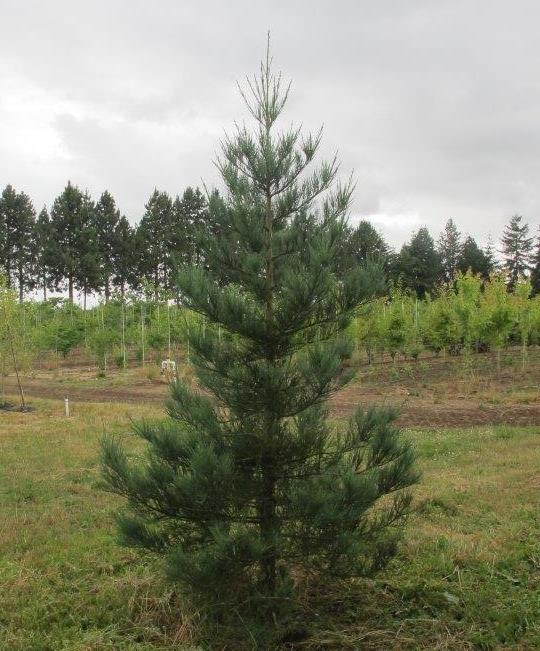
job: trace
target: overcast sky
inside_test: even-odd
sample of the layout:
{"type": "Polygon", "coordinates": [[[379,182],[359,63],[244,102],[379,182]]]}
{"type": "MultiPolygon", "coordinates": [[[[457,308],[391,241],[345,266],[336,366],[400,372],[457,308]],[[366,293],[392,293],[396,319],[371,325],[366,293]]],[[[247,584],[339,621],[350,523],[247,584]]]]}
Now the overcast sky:
{"type": "Polygon", "coordinates": [[[275,65],[294,81],[286,118],[312,129],[325,124],[324,153],[338,150],[344,174],[353,169],[357,182],[352,219],[369,218],[395,246],[403,242],[418,226],[427,225],[436,236],[449,216],[484,243],[489,233],[497,240],[506,221],[515,212],[522,213],[535,231],[540,220],[540,4],[535,0],[336,0],[330,1],[161,0],[0,0],[0,186],[10,183],[31,195],[38,209],[58,195],[69,178],[96,197],[108,188],[132,223],[141,219],[145,201],[155,186],[176,195],[188,185],[219,183],[212,161],[224,130],[247,117],[235,83],[256,70],[270,28],[275,65]]]}

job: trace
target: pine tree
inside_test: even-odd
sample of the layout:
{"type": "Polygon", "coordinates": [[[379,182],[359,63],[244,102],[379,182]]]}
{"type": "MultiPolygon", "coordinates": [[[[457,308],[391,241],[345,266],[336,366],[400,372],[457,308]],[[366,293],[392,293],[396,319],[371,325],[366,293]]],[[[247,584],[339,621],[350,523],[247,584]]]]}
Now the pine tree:
{"type": "Polygon", "coordinates": [[[500,265],[497,259],[496,254],[495,247],[491,235],[488,236],[487,244],[483,250],[489,265],[490,270],[490,274],[499,270],[500,265]]]}
{"type": "Polygon", "coordinates": [[[532,258],[531,282],[532,292],[533,297],[540,294],[540,234],[536,240],[536,249],[532,258]]]}
{"type": "Polygon", "coordinates": [[[244,97],[256,126],[252,133],[245,126],[223,141],[218,166],[228,191],[226,197],[210,197],[210,220],[220,227],[221,237],[206,239],[206,268],[196,267],[181,272],[178,283],[186,306],[202,317],[188,335],[197,377],[204,394],[194,393],[180,382],[172,383],[167,422],[142,422],[134,430],[150,444],[146,465],[132,465],[114,439],[104,442],[104,472],[110,489],[129,498],[129,511],[119,519],[124,542],[165,554],[169,577],[189,588],[190,592],[224,602],[249,596],[269,597],[272,609],[278,597],[289,593],[295,569],[335,576],[366,575],[382,567],[395,551],[400,522],[411,506],[408,488],[416,481],[411,448],[400,440],[392,410],[358,410],[347,428],[328,421],[325,400],[351,378],[342,363],[352,347],[343,332],[359,304],[383,289],[381,269],[376,264],[335,274],[335,257],[346,235],[346,219],[352,188],[338,184],[331,191],[338,167],[334,160],[307,174],[319,146],[321,135],[302,137],[298,129],[278,134],[276,124],[289,94],[271,71],[268,57],[244,97]],[[232,281],[226,286],[219,284],[223,267],[232,281]],[[306,216],[312,216],[312,229],[305,229],[306,216]]]}
{"type": "Polygon", "coordinates": [[[54,266],[55,244],[52,238],[52,227],[46,207],[43,207],[36,221],[35,234],[35,255],[34,278],[34,288],[39,286],[42,290],[43,294],[43,300],[47,301],[47,291],[50,287],[49,274],[49,269],[54,266]]]}
{"type": "Polygon", "coordinates": [[[441,272],[441,265],[440,258],[435,248],[433,240],[426,227],[422,227],[412,237],[409,243],[404,245],[396,258],[394,273],[399,276],[405,288],[412,290],[420,297],[431,292],[436,288],[441,272]]]}
{"type": "Polygon", "coordinates": [[[198,233],[208,227],[207,218],[207,203],[205,197],[198,188],[187,187],[181,198],[177,196],[173,204],[173,215],[171,227],[168,236],[167,246],[169,261],[167,265],[168,276],[166,282],[167,287],[174,289],[176,276],[178,269],[181,265],[191,264],[198,265],[203,263],[204,254],[199,245],[198,233]]]}
{"type": "Polygon", "coordinates": [[[452,219],[449,219],[446,224],[444,230],[439,237],[437,249],[440,258],[441,264],[442,277],[444,282],[448,283],[452,282],[457,272],[460,255],[462,251],[461,235],[452,219]]]}
{"type": "Polygon", "coordinates": [[[464,241],[457,263],[457,269],[464,274],[470,270],[474,274],[480,274],[484,280],[487,280],[494,269],[491,261],[486,253],[478,245],[475,239],[471,236],[467,236],[464,241]]]}
{"type": "Polygon", "coordinates": [[[145,213],[139,224],[137,232],[137,247],[140,253],[139,263],[141,276],[145,277],[153,284],[156,295],[160,289],[168,289],[172,264],[170,242],[174,227],[174,219],[173,202],[170,196],[165,192],[161,192],[155,189],[145,207],[145,213]]]}
{"type": "Polygon", "coordinates": [[[533,247],[533,238],[529,236],[529,226],[525,223],[522,224],[522,216],[517,214],[512,216],[511,220],[504,230],[501,242],[502,246],[501,252],[504,257],[504,266],[507,276],[508,287],[511,291],[520,277],[526,275],[530,269],[530,259],[533,247]]]}
{"type": "Polygon", "coordinates": [[[383,238],[369,222],[365,220],[361,220],[356,227],[349,230],[343,254],[345,258],[352,257],[357,264],[365,261],[369,259],[374,260],[379,260],[386,263],[389,255],[389,248],[383,238]]]}
{"type": "Polygon", "coordinates": [[[136,262],[137,258],[135,246],[136,246],[135,233],[125,216],[121,216],[115,228],[113,235],[114,241],[112,259],[112,281],[114,286],[119,289],[122,297],[125,296],[126,287],[130,286],[134,288],[138,287],[138,280],[136,276],[136,262]]]}
{"type": "Polygon", "coordinates": [[[76,288],[83,293],[83,309],[86,310],[88,295],[102,290],[104,280],[102,251],[101,253],[95,213],[95,205],[88,193],[84,192],[83,200],[77,232],[77,246],[79,253],[74,281],[76,288]]]}
{"type": "Polygon", "coordinates": [[[19,302],[23,301],[25,290],[32,288],[33,247],[35,220],[35,211],[29,196],[22,192],[18,193],[9,184],[4,190],[0,199],[0,221],[3,226],[3,252],[4,266],[9,285],[15,280],[18,290],[19,302]]]}
{"type": "Polygon", "coordinates": [[[78,276],[84,227],[88,214],[85,197],[78,187],[68,183],[62,194],[55,199],[51,212],[51,234],[55,246],[54,263],[51,267],[51,279],[56,290],[60,289],[67,280],[67,284],[69,301],[73,303],[75,286],[78,276]]]}
{"type": "Polygon", "coordinates": [[[182,234],[184,238],[183,249],[186,253],[186,261],[192,264],[197,265],[201,264],[204,258],[204,252],[200,248],[198,241],[197,233],[204,230],[207,226],[207,202],[205,197],[198,188],[187,187],[184,192],[181,199],[179,200],[178,209],[184,228],[182,234]]]}
{"type": "Polygon", "coordinates": [[[120,212],[116,207],[115,201],[110,192],[104,191],[101,196],[95,207],[94,216],[94,226],[95,230],[97,251],[99,258],[99,264],[105,296],[105,301],[108,302],[111,290],[111,277],[113,273],[115,253],[115,248],[117,241],[115,235],[120,219],[120,212]]]}
{"type": "Polygon", "coordinates": [[[18,209],[17,204],[17,194],[13,186],[8,184],[3,191],[0,200],[0,261],[2,265],[3,272],[3,282],[9,289],[12,285],[13,264],[11,248],[8,235],[9,229],[9,223],[14,221],[18,209]]]}

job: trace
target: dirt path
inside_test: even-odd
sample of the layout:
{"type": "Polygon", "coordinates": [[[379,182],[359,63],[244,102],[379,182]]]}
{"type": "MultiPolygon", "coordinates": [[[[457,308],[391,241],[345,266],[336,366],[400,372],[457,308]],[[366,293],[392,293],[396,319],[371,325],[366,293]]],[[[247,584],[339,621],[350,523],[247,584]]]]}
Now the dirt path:
{"type": "MultiPolygon", "coordinates": [[[[408,427],[465,427],[491,424],[536,425],[540,426],[540,404],[536,402],[529,404],[507,404],[491,405],[481,404],[476,397],[454,397],[435,402],[427,397],[419,398],[398,387],[389,387],[387,391],[373,391],[358,383],[352,383],[330,400],[332,417],[347,418],[358,405],[386,404],[401,406],[400,425],[408,427]]],[[[167,396],[167,386],[160,382],[144,382],[126,387],[78,387],[71,385],[59,385],[41,378],[31,379],[27,378],[24,385],[26,396],[31,397],[63,400],[67,396],[74,402],[92,402],[145,403],[162,404],[167,396]]],[[[16,394],[16,383],[9,377],[6,381],[6,392],[16,394]]]]}

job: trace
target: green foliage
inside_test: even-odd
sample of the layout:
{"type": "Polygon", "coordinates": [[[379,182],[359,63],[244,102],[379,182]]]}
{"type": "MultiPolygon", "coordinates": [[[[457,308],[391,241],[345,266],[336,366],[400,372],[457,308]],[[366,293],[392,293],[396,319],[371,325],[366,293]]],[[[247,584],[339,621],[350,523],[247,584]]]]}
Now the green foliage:
{"type": "Polygon", "coordinates": [[[442,278],[443,282],[449,283],[453,280],[458,268],[460,256],[463,252],[461,236],[453,220],[449,219],[446,224],[443,232],[440,236],[438,242],[437,249],[440,259],[442,278]]]}
{"type": "Polygon", "coordinates": [[[540,294],[540,237],[537,236],[536,239],[535,248],[534,252],[532,256],[531,265],[531,276],[530,278],[532,287],[532,291],[534,295],[540,294]]]}
{"type": "Polygon", "coordinates": [[[29,196],[22,192],[17,193],[11,185],[7,185],[0,197],[0,263],[3,269],[8,286],[14,283],[18,288],[19,301],[22,302],[25,290],[33,288],[34,245],[35,211],[29,196]]]}
{"type": "Polygon", "coordinates": [[[395,262],[395,273],[400,279],[404,287],[415,292],[419,297],[423,297],[434,290],[438,284],[441,272],[441,261],[434,244],[433,239],[426,228],[420,228],[417,233],[413,236],[408,244],[404,244],[395,262]]]}
{"type": "Polygon", "coordinates": [[[481,319],[480,329],[482,338],[489,343],[495,346],[499,350],[506,344],[515,323],[516,313],[507,293],[505,279],[503,274],[497,273],[492,276],[486,285],[479,304],[481,319]]]}
{"type": "Polygon", "coordinates": [[[428,349],[436,353],[442,351],[455,350],[461,339],[460,335],[458,318],[454,310],[452,291],[447,288],[442,290],[436,300],[428,299],[426,302],[426,308],[422,326],[423,332],[423,339],[428,349]]]}
{"type": "Polygon", "coordinates": [[[395,553],[402,521],[410,509],[410,488],[417,480],[412,451],[394,424],[396,414],[387,410],[359,410],[346,427],[328,421],[325,400],[352,377],[342,366],[352,349],[344,333],[359,306],[384,288],[380,264],[337,269],[336,259],[347,234],[346,218],[352,186],[333,185],[338,167],[334,160],[307,174],[319,146],[320,134],[302,137],[297,129],[280,134],[275,126],[288,96],[266,62],[261,67],[261,77],[250,82],[246,103],[256,125],[253,133],[240,126],[234,136],[225,138],[218,166],[228,190],[226,198],[213,194],[209,201],[209,225],[199,236],[205,252],[205,268],[185,269],[179,276],[179,289],[186,306],[198,316],[185,328],[198,383],[205,391],[197,394],[178,381],[172,385],[167,421],[138,423],[134,431],[149,444],[145,463],[133,465],[115,439],[106,439],[103,449],[104,473],[110,490],[128,498],[128,508],[119,519],[123,542],[164,555],[169,578],[213,604],[249,600],[252,605],[263,603],[277,615],[281,598],[292,594],[296,572],[345,577],[370,575],[381,569],[395,553]]]}
{"type": "Polygon", "coordinates": [[[461,344],[466,351],[470,351],[473,345],[479,339],[479,330],[482,326],[479,317],[478,307],[482,297],[482,283],[479,277],[469,271],[464,274],[458,274],[455,279],[455,292],[453,295],[454,311],[458,319],[461,344]]]}
{"type": "Polygon", "coordinates": [[[27,339],[24,323],[21,318],[22,307],[17,304],[17,294],[9,287],[5,276],[0,275],[0,377],[1,386],[0,405],[5,402],[4,394],[3,379],[8,372],[12,371],[16,374],[19,392],[21,410],[26,408],[25,398],[20,376],[20,372],[27,366],[31,355],[31,342],[27,339]]]}
{"type": "Polygon", "coordinates": [[[533,246],[533,238],[529,236],[529,228],[528,224],[522,222],[522,215],[513,215],[509,223],[505,228],[501,242],[504,259],[504,267],[507,278],[508,286],[511,289],[515,286],[521,276],[527,274],[531,267],[531,262],[533,246]]]}
{"type": "Polygon", "coordinates": [[[93,214],[94,206],[88,194],[82,193],[80,189],[69,182],[61,195],[55,199],[51,212],[50,230],[52,250],[49,257],[50,263],[50,278],[55,288],[60,288],[67,279],[69,299],[73,301],[75,287],[83,289],[86,293],[98,287],[100,279],[99,268],[99,255],[97,245],[97,235],[93,223],[93,214]]]}
{"type": "Polygon", "coordinates": [[[500,352],[508,342],[521,342],[524,367],[527,354],[527,346],[540,342],[540,299],[531,298],[532,286],[530,280],[520,279],[512,292],[508,293],[503,275],[495,272],[486,280],[470,271],[457,273],[452,283],[440,288],[434,296],[427,296],[422,302],[409,293],[394,289],[391,293],[390,300],[375,301],[365,308],[362,316],[356,319],[350,330],[358,345],[364,349],[370,361],[375,351],[387,353],[394,358],[399,352],[416,360],[423,350],[439,353],[464,354],[493,348],[500,352]]]}
{"type": "Polygon", "coordinates": [[[98,367],[99,370],[106,371],[107,367],[107,360],[114,348],[118,343],[118,333],[111,329],[103,327],[95,330],[88,339],[88,344],[96,358],[98,367]]]}
{"type": "Polygon", "coordinates": [[[484,280],[488,279],[490,275],[494,270],[493,262],[488,253],[482,250],[472,236],[467,236],[460,251],[457,264],[457,269],[463,273],[470,272],[476,275],[480,274],[484,280]]]}

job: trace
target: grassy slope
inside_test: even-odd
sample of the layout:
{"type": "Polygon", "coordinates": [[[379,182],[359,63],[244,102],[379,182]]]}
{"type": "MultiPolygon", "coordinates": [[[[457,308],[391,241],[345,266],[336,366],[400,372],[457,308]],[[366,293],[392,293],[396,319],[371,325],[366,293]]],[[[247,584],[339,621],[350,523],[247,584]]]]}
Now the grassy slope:
{"type": "MultiPolygon", "coordinates": [[[[311,635],[299,649],[540,649],[540,429],[497,428],[468,430],[409,432],[417,447],[424,476],[417,498],[422,504],[419,514],[410,522],[408,541],[395,565],[374,583],[364,582],[334,590],[334,594],[314,594],[297,619],[307,622],[311,635]]],[[[196,648],[198,618],[182,611],[171,588],[161,585],[150,562],[142,562],[135,552],[115,546],[112,516],[118,500],[96,489],[98,441],[104,430],[126,432],[127,416],[159,413],[143,406],[77,405],[71,419],[63,419],[59,402],[34,401],[38,411],[28,414],[0,413],[0,648],[12,651],[152,650],[196,648]]],[[[250,648],[248,644],[228,642],[223,637],[199,648],[250,648]]]]}

